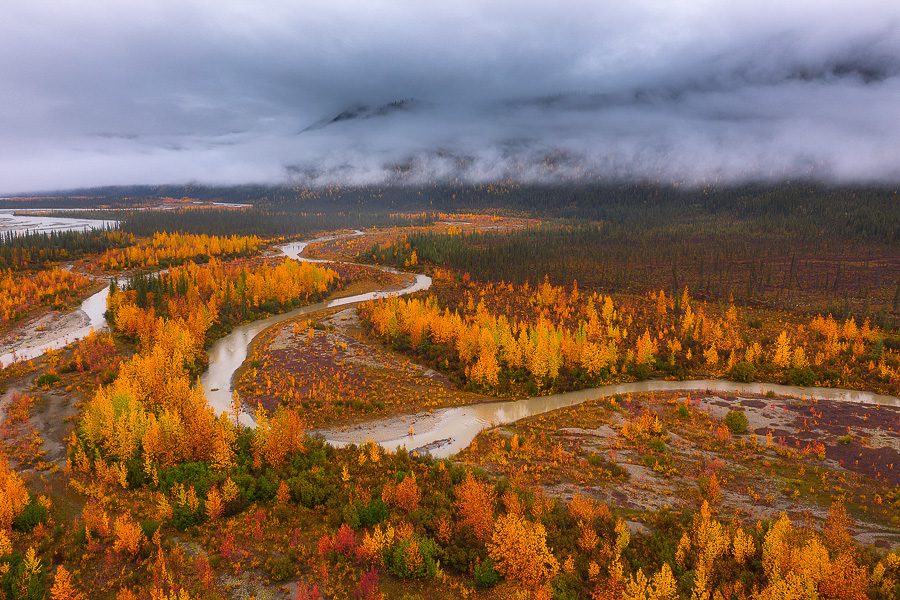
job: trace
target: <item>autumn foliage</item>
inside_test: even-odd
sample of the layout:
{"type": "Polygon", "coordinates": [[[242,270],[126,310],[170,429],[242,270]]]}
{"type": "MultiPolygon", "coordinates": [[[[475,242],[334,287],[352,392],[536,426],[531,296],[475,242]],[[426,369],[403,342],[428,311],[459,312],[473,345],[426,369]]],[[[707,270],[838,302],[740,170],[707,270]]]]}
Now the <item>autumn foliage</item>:
{"type": "Polygon", "coordinates": [[[485,542],[490,538],[493,528],[495,506],[497,498],[496,490],[492,484],[476,480],[470,471],[468,472],[464,481],[455,487],[454,492],[456,509],[460,516],[460,524],[471,529],[479,541],[485,542]]]}
{"type": "Polygon", "coordinates": [[[0,325],[13,321],[28,311],[39,306],[56,306],[68,303],[77,298],[92,282],[88,277],[71,271],[54,268],[33,273],[6,271],[0,271],[0,325]]]}
{"type": "Polygon", "coordinates": [[[11,469],[6,456],[0,453],[0,531],[10,527],[14,518],[20,514],[25,506],[29,501],[29,494],[22,479],[15,471],[11,469]]]}
{"type": "Polygon", "coordinates": [[[309,263],[284,260],[276,264],[263,263],[254,267],[242,262],[221,262],[214,260],[202,265],[191,263],[170,269],[167,273],[148,280],[137,279],[131,290],[110,294],[109,307],[114,316],[114,324],[119,331],[142,339],[152,335],[154,317],[161,316],[178,319],[184,322],[196,340],[202,340],[207,330],[215,324],[234,324],[245,320],[264,308],[274,310],[304,303],[323,294],[338,284],[340,278],[333,270],[309,263]]]}
{"type": "Polygon", "coordinates": [[[816,381],[818,373],[834,378],[831,382],[849,386],[861,378],[893,391],[900,386],[900,354],[881,345],[886,334],[867,321],[859,324],[852,318],[840,322],[830,316],[820,316],[788,328],[776,325],[762,332],[749,326],[748,318],[733,304],[723,309],[691,298],[686,288],[679,298],[668,298],[663,291],[643,296],[618,298],[594,292],[585,294],[576,287],[564,288],[546,282],[536,287],[489,283],[470,286],[462,299],[446,293],[452,299],[443,305],[434,294],[425,298],[386,298],[362,305],[360,312],[376,336],[397,346],[414,351],[445,369],[456,370],[474,385],[502,392],[526,383],[541,388],[563,389],[631,377],[643,377],[655,371],[723,376],[740,363],[750,364],[763,376],[808,386],[816,381]]]}
{"type": "MultiPolygon", "coordinates": [[[[466,449],[444,461],[374,443],[332,447],[314,432],[327,419],[352,417],[359,384],[339,369],[263,384],[286,395],[282,407],[255,410],[254,428],[243,427],[232,415],[214,413],[197,382],[209,343],[236,323],[320,299],[341,283],[337,268],[264,257],[223,260],[260,250],[259,239],[158,234],[132,248],[106,252],[100,261],[109,269],[181,264],[158,276],[137,277],[124,289],[112,287],[109,303],[111,331],[95,333],[78,345],[44,359],[55,382],[4,395],[2,434],[32,419],[31,407],[57,403],[66,408],[68,453],[51,466],[27,467],[10,452],[16,470],[0,455],[0,597],[81,600],[86,597],[151,600],[286,595],[302,598],[590,598],[616,600],[830,599],[895,598],[900,588],[900,554],[859,546],[851,533],[860,502],[854,481],[825,468],[826,446],[804,437],[805,448],[787,449],[779,432],[730,431],[721,417],[700,412],[696,394],[651,401],[624,395],[588,401],[580,414],[570,407],[485,431],[466,449]],[[731,510],[730,499],[758,494],[737,470],[713,457],[722,448],[772,478],[772,493],[846,494],[854,500],[850,513],[837,501],[823,523],[779,513],[785,498],[755,503],[759,517],[731,510]],[[657,511],[635,496],[658,485],[667,495],[657,511]],[[52,503],[40,493],[60,482],[66,493],[52,503]],[[327,406],[308,427],[317,400],[327,406]],[[628,511],[614,505],[625,494],[628,511]],[[687,452],[703,457],[688,464],[687,452]]],[[[480,392],[538,392],[655,375],[729,375],[738,363],[748,363],[760,377],[782,380],[807,371],[826,383],[873,381],[889,390],[897,385],[897,352],[882,330],[866,321],[819,316],[757,323],[753,310],[701,302],[687,293],[616,296],[549,285],[473,284],[463,279],[461,286],[438,287],[437,295],[369,302],[360,309],[371,334],[447,372],[480,392]]],[[[896,504],[896,493],[866,493],[873,513],[888,513],[896,504]]],[[[373,371],[384,367],[362,354],[342,354],[347,340],[332,337],[335,362],[368,359],[373,371]]],[[[297,323],[292,335],[323,339],[330,324],[297,323]]],[[[826,419],[821,405],[797,401],[805,419],[826,419]]],[[[761,395],[740,407],[777,412],[789,407],[764,403],[761,395]]],[[[864,462],[862,442],[852,439],[846,448],[864,462]]],[[[28,387],[38,377],[22,370],[16,383],[28,387]]],[[[423,406],[442,399],[422,385],[423,406]]],[[[349,343],[365,348],[366,330],[349,343]]],[[[419,257],[411,248],[404,262],[412,267],[419,257]]]]}
{"type": "Polygon", "coordinates": [[[499,571],[509,579],[518,583],[529,589],[536,589],[545,585],[555,576],[559,569],[559,563],[546,544],[546,532],[542,524],[531,522],[517,514],[505,514],[497,519],[488,548],[489,555],[496,561],[499,571]]]}
{"type": "MultiPolygon", "coordinates": [[[[176,290],[159,298],[160,311],[166,316],[157,316],[155,305],[143,307],[135,291],[120,291],[111,295],[109,302],[117,330],[138,337],[140,351],[121,365],[118,375],[110,385],[100,388],[85,408],[73,447],[72,462],[82,471],[96,469],[100,480],[125,487],[127,483],[126,463],[134,459],[146,463],[146,474],[153,474],[157,468],[171,466],[185,461],[207,461],[222,470],[233,464],[235,429],[225,414],[216,416],[190,374],[201,359],[208,330],[219,317],[220,309],[230,293],[249,294],[257,305],[268,300],[287,301],[323,293],[337,278],[331,270],[287,260],[273,267],[263,265],[252,273],[244,266],[225,265],[215,262],[203,266],[191,264],[172,269],[163,281],[174,281],[176,290]]],[[[284,457],[302,448],[303,429],[293,412],[278,412],[270,419],[261,414],[261,426],[254,446],[269,464],[279,465],[284,457]]]]}
{"type": "Polygon", "coordinates": [[[71,576],[67,569],[63,566],[59,566],[55,572],[53,585],[50,591],[50,596],[52,600],[83,600],[84,596],[77,588],[74,584],[71,576]]]}
{"type": "Polygon", "coordinates": [[[99,256],[98,262],[103,269],[113,271],[137,267],[148,268],[177,264],[190,260],[195,260],[213,257],[246,256],[257,250],[263,242],[258,236],[219,236],[158,232],[150,238],[138,244],[122,248],[110,249],[99,256]]]}

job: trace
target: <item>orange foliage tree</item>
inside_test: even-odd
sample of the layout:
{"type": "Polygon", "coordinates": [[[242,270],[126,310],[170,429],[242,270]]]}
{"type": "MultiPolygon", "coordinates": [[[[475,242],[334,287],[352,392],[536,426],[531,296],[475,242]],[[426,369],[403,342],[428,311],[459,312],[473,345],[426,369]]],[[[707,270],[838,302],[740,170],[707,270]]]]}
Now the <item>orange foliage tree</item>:
{"type": "Polygon", "coordinates": [[[15,517],[20,514],[29,501],[29,494],[21,477],[11,469],[6,456],[0,451],[0,530],[9,529],[15,517]]]}
{"type": "Polygon", "coordinates": [[[520,515],[508,514],[497,517],[492,537],[487,546],[490,557],[496,562],[498,571],[509,580],[529,589],[537,589],[547,584],[559,571],[559,563],[546,543],[546,532],[542,524],[530,522],[520,515]]]}
{"type": "Polygon", "coordinates": [[[83,600],[84,596],[76,587],[72,581],[71,575],[67,569],[63,566],[59,566],[54,576],[54,582],[50,592],[50,596],[52,600],[83,600]]]}
{"type": "Polygon", "coordinates": [[[496,489],[491,483],[478,481],[471,472],[467,472],[465,480],[454,488],[455,507],[460,517],[460,524],[470,528],[480,542],[486,542],[490,537],[493,529],[494,513],[497,497],[496,489]]]}
{"type": "Polygon", "coordinates": [[[34,273],[0,271],[0,325],[13,321],[27,311],[39,306],[56,305],[71,302],[93,282],[83,275],[62,269],[55,268],[34,273]]]}
{"type": "Polygon", "coordinates": [[[806,369],[840,374],[842,381],[861,376],[887,384],[892,391],[900,386],[900,351],[877,345],[885,334],[867,321],[860,326],[851,318],[841,323],[830,316],[815,316],[807,326],[799,322],[789,335],[781,323],[775,328],[750,328],[732,303],[726,310],[692,299],[686,289],[670,311],[668,299],[661,293],[615,300],[610,296],[553,286],[546,281],[536,288],[499,283],[473,284],[462,302],[450,296],[452,306],[441,306],[434,295],[424,298],[385,298],[361,305],[360,313],[375,335],[398,346],[429,354],[428,348],[438,345],[459,360],[460,371],[469,381],[493,389],[524,372],[542,388],[553,384],[564,370],[573,379],[583,379],[580,374],[606,381],[627,372],[639,373],[665,365],[693,369],[702,374],[724,375],[739,362],[746,362],[767,376],[780,379],[805,376],[806,369]]]}
{"type": "Polygon", "coordinates": [[[250,255],[262,245],[262,240],[256,236],[217,236],[177,233],[157,232],[148,240],[125,248],[108,250],[99,257],[98,262],[103,269],[116,270],[135,267],[155,267],[179,263],[192,259],[200,259],[205,257],[250,255]]]}

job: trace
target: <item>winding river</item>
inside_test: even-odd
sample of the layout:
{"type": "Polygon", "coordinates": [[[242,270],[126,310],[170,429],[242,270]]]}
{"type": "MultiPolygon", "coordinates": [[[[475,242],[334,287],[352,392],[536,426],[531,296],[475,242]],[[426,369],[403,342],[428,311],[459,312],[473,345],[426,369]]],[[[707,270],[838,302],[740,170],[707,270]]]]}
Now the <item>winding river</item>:
{"type": "MultiPolygon", "coordinates": [[[[391,451],[401,447],[427,452],[436,458],[447,457],[468,446],[481,430],[587,401],[617,394],[662,391],[707,391],[719,393],[758,394],[773,392],[779,395],[900,407],[900,398],[868,392],[832,388],[802,387],[757,383],[745,384],[723,380],[704,380],[681,381],[651,380],[610,385],[578,391],[506,401],[492,402],[391,417],[341,428],[319,430],[314,433],[333,445],[361,444],[371,439],[391,451]]],[[[209,351],[209,367],[200,380],[207,398],[217,413],[230,410],[234,374],[247,357],[248,348],[254,338],[271,325],[299,315],[307,314],[326,308],[348,305],[386,296],[407,294],[428,289],[432,283],[430,277],[419,274],[413,283],[399,290],[385,290],[351,296],[308,306],[240,326],[213,344],[209,351]]],[[[340,236],[330,236],[303,242],[295,242],[278,247],[281,253],[297,260],[319,262],[330,261],[305,258],[301,254],[310,243],[335,239],[340,236]]],[[[252,417],[245,412],[241,417],[243,424],[254,426],[252,417]]],[[[349,235],[363,235],[358,230],[349,235]]]]}
{"type": "Polygon", "coordinates": [[[342,429],[323,430],[314,432],[333,445],[361,444],[371,439],[386,449],[394,450],[400,447],[426,452],[437,458],[447,457],[467,447],[481,430],[499,425],[511,423],[535,415],[605,397],[628,393],[672,391],[707,391],[716,393],[763,394],[770,391],[779,395],[900,407],[900,398],[861,391],[816,387],[804,388],[792,386],[758,383],[745,384],[724,380],[703,380],[678,381],[650,380],[610,385],[570,392],[506,401],[493,402],[449,408],[368,422],[342,429]],[[409,435],[409,426],[414,433],[409,435]]]}
{"type": "MultiPolygon", "coordinates": [[[[238,326],[227,335],[213,343],[208,352],[208,369],[201,375],[200,382],[209,402],[217,414],[231,409],[233,387],[232,382],[235,373],[245,360],[252,340],[264,330],[275,324],[291,318],[329,308],[344,306],[384,297],[407,294],[428,289],[433,281],[429,276],[422,274],[414,274],[415,280],[405,287],[395,290],[382,290],[344,297],[301,307],[294,310],[238,326]]],[[[332,262],[325,260],[311,259],[301,256],[308,244],[332,240],[342,236],[326,236],[303,242],[294,242],[277,247],[279,251],[286,256],[297,260],[311,262],[332,262]]],[[[242,423],[250,426],[254,425],[252,417],[244,412],[241,416],[242,423]]],[[[362,231],[354,231],[351,236],[363,235],[362,231]]],[[[378,267],[384,270],[396,273],[397,271],[384,267],[378,267]]]]}
{"type": "MultiPolygon", "coordinates": [[[[76,313],[82,313],[82,325],[74,329],[67,330],[65,334],[49,339],[44,339],[39,343],[27,345],[0,355],[0,367],[16,362],[30,360],[40,356],[50,349],[57,350],[86,337],[93,330],[100,330],[106,327],[105,312],[109,288],[105,287],[83,301],[76,313]]],[[[42,233],[72,231],[85,231],[98,228],[114,227],[118,225],[118,221],[112,220],[84,219],[55,216],[51,214],[36,216],[15,214],[19,209],[0,209],[0,234],[22,235],[29,232],[38,232],[42,233]]]]}
{"type": "Polygon", "coordinates": [[[39,343],[17,348],[16,350],[0,355],[0,367],[8,365],[15,362],[31,360],[42,355],[51,349],[57,350],[86,337],[93,330],[99,331],[107,327],[105,316],[106,306],[109,288],[105,285],[102,289],[85,299],[76,312],[84,314],[82,320],[84,324],[75,329],[69,330],[63,335],[39,343]]]}
{"type": "MultiPolygon", "coordinates": [[[[587,401],[617,394],[662,391],[708,391],[717,393],[760,394],[771,392],[780,395],[900,407],[900,398],[863,391],[756,383],[743,384],[729,381],[704,379],[683,381],[652,380],[609,385],[578,391],[506,401],[491,402],[386,418],[342,428],[327,429],[313,432],[336,446],[373,440],[389,450],[404,447],[430,453],[433,457],[447,457],[468,446],[481,430],[587,401]]],[[[239,326],[213,344],[208,352],[208,368],[199,378],[205,394],[216,413],[231,411],[232,383],[235,372],[247,358],[248,348],[255,337],[270,326],[296,316],[384,297],[407,294],[431,288],[431,278],[423,274],[409,274],[415,280],[401,289],[388,289],[354,295],[314,304],[239,326]]],[[[109,288],[105,287],[82,302],[80,309],[86,316],[87,324],[56,339],[0,356],[0,364],[36,358],[50,348],[59,349],[84,337],[92,330],[100,330],[108,326],[104,315],[109,288]]],[[[293,242],[277,247],[280,253],[296,260],[325,263],[331,261],[306,258],[301,255],[309,244],[336,239],[343,236],[326,236],[302,242],[293,242]]],[[[241,417],[243,424],[254,426],[251,415],[244,413],[241,417]]],[[[360,230],[347,235],[364,235],[360,230]]],[[[395,273],[392,268],[377,267],[395,273]]]]}

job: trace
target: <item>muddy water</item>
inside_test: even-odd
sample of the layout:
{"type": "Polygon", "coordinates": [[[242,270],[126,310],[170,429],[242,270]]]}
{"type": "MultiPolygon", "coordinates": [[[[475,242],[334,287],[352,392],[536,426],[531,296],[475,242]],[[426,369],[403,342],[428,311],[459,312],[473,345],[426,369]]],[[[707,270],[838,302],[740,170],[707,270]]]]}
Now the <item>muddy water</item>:
{"type": "Polygon", "coordinates": [[[306,247],[311,243],[320,242],[324,242],[342,238],[343,237],[355,237],[364,235],[364,231],[354,230],[350,234],[327,236],[317,238],[313,240],[292,242],[279,246],[278,249],[284,255],[295,260],[316,263],[332,262],[325,259],[314,259],[301,256],[306,247]]]}
{"type": "MultiPolygon", "coordinates": [[[[57,337],[27,346],[18,348],[14,351],[0,355],[0,367],[16,362],[31,360],[42,355],[51,349],[55,351],[86,337],[93,331],[103,331],[109,326],[105,316],[107,308],[107,301],[110,286],[106,285],[83,301],[75,313],[82,319],[82,325],[76,328],[67,330],[57,337]]],[[[128,286],[130,281],[128,277],[121,279],[117,277],[102,279],[108,284],[115,278],[120,289],[128,286]]],[[[169,269],[148,272],[147,276],[157,276],[165,273],[169,269]]]]}
{"type": "MultiPolygon", "coordinates": [[[[386,448],[395,449],[402,447],[421,450],[437,457],[449,456],[466,447],[481,430],[590,400],[617,394],[660,391],[707,391],[720,393],[763,394],[769,391],[782,395],[892,406],[900,406],[900,398],[860,391],[826,388],[812,388],[756,383],[744,384],[720,380],[663,381],[653,380],[604,386],[591,389],[553,395],[443,409],[431,412],[393,417],[361,424],[343,429],[320,430],[315,433],[336,446],[373,440],[386,448]]],[[[231,410],[232,378],[246,358],[249,345],[258,334],[272,325],[290,318],[328,308],[394,295],[401,295],[430,288],[431,279],[424,275],[416,275],[416,282],[400,290],[366,293],[308,306],[241,326],[213,344],[209,352],[209,368],[200,378],[207,398],[217,413],[231,410]]],[[[294,259],[318,262],[330,261],[303,258],[302,253],[310,243],[335,239],[341,236],[331,236],[303,242],[295,242],[278,247],[283,254],[294,259]]],[[[252,417],[245,413],[241,417],[243,423],[253,427],[252,417]]],[[[358,230],[349,235],[363,235],[358,230]]]]}
{"type": "Polygon", "coordinates": [[[579,391],[507,401],[441,409],[431,412],[389,418],[357,425],[341,430],[322,430],[315,433],[336,446],[373,440],[383,447],[393,450],[401,447],[420,450],[438,458],[447,457],[467,447],[482,429],[514,422],[524,418],[615,394],[666,391],[708,391],[717,393],[764,394],[770,391],[776,394],[806,398],[892,406],[900,406],[900,398],[868,392],[828,388],[806,388],[773,384],[753,383],[745,384],[722,380],[705,380],[671,381],[649,380],[640,382],[617,384],[579,391]],[[410,436],[409,427],[414,431],[410,436]]]}
{"type": "MultiPolygon", "coordinates": [[[[414,282],[400,290],[386,290],[359,294],[302,307],[289,312],[276,315],[237,327],[224,337],[216,341],[208,351],[208,368],[201,376],[200,381],[207,399],[217,414],[226,411],[230,411],[232,399],[232,381],[234,374],[246,359],[249,346],[254,338],[265,329],[276,323],[301,315],[328,308],[337,307],[395,295],[402,295],[428,289],[431,285],[431,278],[426,275],[416,274],[414,282]]],[[[293,242],[279,247],[280,252],[289,257],[297,260],[313,262],[331,262],[326,260],[309,259],[301,256],[305,248],[311,243],[332,240],[343,236],[330,236],[302,242],[293,242]]],[[[252,418],[246,413],[241,416],[243,424],[254,426],[252,418]]],[[[397,271],[384,267],[378,267],[384,270],[396,273],[397,271]]],[[[362,235],[361,231],[356,231],[349,235],[362,235]]]]}

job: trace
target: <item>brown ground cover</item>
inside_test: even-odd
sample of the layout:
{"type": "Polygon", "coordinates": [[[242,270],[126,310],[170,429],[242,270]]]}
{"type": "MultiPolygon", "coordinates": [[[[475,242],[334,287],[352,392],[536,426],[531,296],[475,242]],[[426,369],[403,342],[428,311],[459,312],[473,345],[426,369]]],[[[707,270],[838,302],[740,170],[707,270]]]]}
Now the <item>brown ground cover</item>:
{"type": "Polygon", "coordinates": [[[640,519],[642,514],[663,509],[681,510],[707,499],[720,506],[721,514],[732,514],[745,521],[775,517],[780,513],[823,519],[832,500],[843,498],[858,522],[855,534],[860,541],[893,547],[900,546],[900,482],[896,469],[900,452],[899,408],[760,396],[734,397],[719,394],[644,394],[592,401],[482,432],[457,458],[464,462],[520,482],[543,487],[552,496],[567,498],[577,493],[595,497],[640,519]],[[731,409],[743,412],[748,422],[747,433],[733,434],[722,420],[731,409]]]}
{"type": "Polygon", "coordinates": [[[280,405],[303,408],[308,425],[314,427],[374,418],[382,415],[415,412],[421,410],[483,401],[485,397],[457,390],[446,377],[407,358],[367,342],[357,319],[355,309],[345,309],[313,322],[304,318],[283,322],[263,333],[257,340],[245,366],[236,379],[236,387],[246,407],[253,408],[260,404],[269,411],[280,405]]]}

